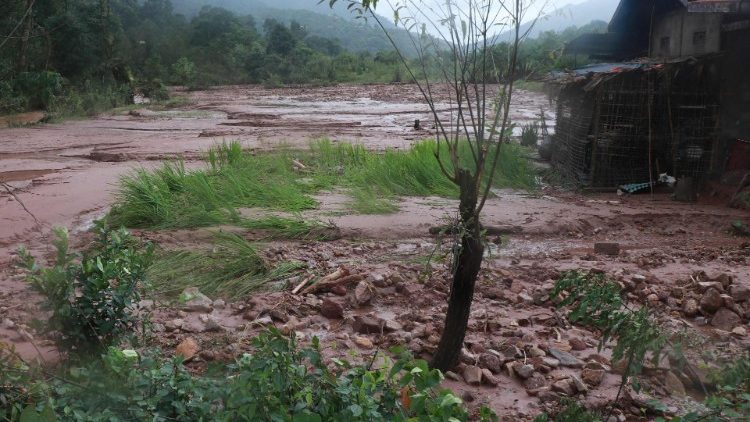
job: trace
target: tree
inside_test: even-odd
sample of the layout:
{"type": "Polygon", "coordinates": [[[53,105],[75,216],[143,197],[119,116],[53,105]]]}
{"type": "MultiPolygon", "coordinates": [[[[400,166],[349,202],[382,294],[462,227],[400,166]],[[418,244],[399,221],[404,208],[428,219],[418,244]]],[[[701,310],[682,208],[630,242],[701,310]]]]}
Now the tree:
{"type": "MultiPolygon", "coordinates": [[[[522,34],[520,28],[532,0],[406,0],[390,3],[396,23],[408,29],[418,53],[417,65],[413,66],[394,42],[389,30],[374,11],[378,0],[347,0],[350,8],[364,18],[374,20],[391,42],[407,72],[422,94],[435,121],[437,146],[435,156],[445,176],[459,187],[459,207],[453,263],[453,275],[444,327],[440,342],[431,362],[432,367],[445,371],[451,369],[457,364],[464,341],[476,282],[484,256],[484,246],[480,216],[491,190],[503,144],[509,141],[511,125],[509,114],[520,44],[531,29],[522,34]],[[509,29],[513,34],[507,59],[495,56],[493,47],[500,33],[509,29]],[[438,112],[438,91],[445,87],[449,91],[451,111],[448,117],[438,112]],[[435,79],[428,70],[429,60],[437,60],[439,77],[435,79]],[[502,86],[495,92],[490,84],[492,80],[503,81],[502,86]],[[502,62],[508,63],[503,68],[497,65],[502,62]],[[449,54],[440,54],[443,49],[449,54]]],[[[331,0],[331,6],[339,0],[331,0]]]]}

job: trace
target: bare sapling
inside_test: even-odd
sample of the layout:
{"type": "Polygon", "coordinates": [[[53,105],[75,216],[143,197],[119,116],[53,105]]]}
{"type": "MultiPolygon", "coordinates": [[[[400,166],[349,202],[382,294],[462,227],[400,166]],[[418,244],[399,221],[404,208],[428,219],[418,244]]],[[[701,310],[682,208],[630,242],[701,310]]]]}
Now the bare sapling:
{"type": "Polygon", "coordinates": [[[510,112],[520,44],[536,23],[541,9],[537,7],[535,16],[530,16],[532,0],[407,0],[403,1],[377,0],[327,0],[331,6],[344,1],[352,11],[361,17],[375,22],[392,44],[412,82],[417,86],[429,108],[435,127],[436,146],[435,157],[443,174],[459,188],[459,208],[452,271],[452,281],[444,327],[439,344],[431,362],[432,367],[445,371],[453,368],[458,362],[463,345],[476,283],[484,257],[485,247],[480,215],[490,195],[504,143],[510,142],[511,129],[510,112]],[[411,40],[412,51],[402,51],[393,40],[392,25],[374,11],[378,3],[385,3],[393,14],[396,26],[406,29],[411,40]],[[523,22],[528,22],[528,28],[522,31],[523,22]],[[449,112],[443,111],[447,101],[449,112]]]}

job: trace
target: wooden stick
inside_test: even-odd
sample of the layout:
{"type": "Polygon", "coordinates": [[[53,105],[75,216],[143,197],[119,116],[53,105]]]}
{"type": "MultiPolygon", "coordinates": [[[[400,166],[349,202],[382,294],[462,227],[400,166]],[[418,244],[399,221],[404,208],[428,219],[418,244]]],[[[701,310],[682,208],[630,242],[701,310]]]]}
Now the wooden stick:
{"type": "Polygon", "coordinates": [[[297,294],[307,283],[313,279],[313,278],[312,274],[304,279],[290,292],[293,294],[297,294]]]}
{"type": "Polygon", "coordinates": [[[311,285],[304,290],[303,290],[302,294],[316,293],[328,290],[332,287],[338,285],[345,285],[361,281],[365,277],[360,274],[353,274],[336,279],[324,281],[322,280],[316,283],[311,285]]]}

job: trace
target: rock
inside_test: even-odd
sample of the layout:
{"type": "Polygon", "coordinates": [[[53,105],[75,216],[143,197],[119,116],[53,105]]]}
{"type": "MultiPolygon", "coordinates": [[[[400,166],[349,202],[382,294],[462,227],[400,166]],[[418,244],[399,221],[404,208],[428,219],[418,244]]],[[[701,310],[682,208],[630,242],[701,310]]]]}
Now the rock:
{"type": "Polygon", "coordinates": [[[733,329],[732,330],[732,334],[738,337],[743,337],[747,336],[747,331],[744,327],[740,326],[738,326],[733,329]]]}
{"type": "Polygon", "coordinates": [[[520,349],[515,346],[511,344],[505,344],[499,349],[500,353],[504,356],[505,360],[512,360],[519,357],[523,357],[523,354],[520,349]]]}
{"type": "Polygon", "coordinates": [[[200,349],[197,341],[193,337],[188,337],[181,342],[175,349],[175,355],[183,357],[183,361],[187,361],[191,359],[196,356],[200,349]]]}
{"type": "Polygon", "coordinates": [[[545,357],[546,353],[544,351],[539,348],[535,346],[532,346],[528,348],[527,353],[529,357],[545,357]]]}
{"type": "Polygon", "coordinates": [[[546,378],[542,374],[534,373],[531,377],[523,382],[524,387],[527,391],[532,390],[530,391],[535,391],[546,386],[547,384],[546,378]]]}
{"type": "Polygon", "coordinates": [[[269,315],[265,315],[255,320],[254,319],[253,324],[257,325],[266,326],[273,325],[273,320],[269,315]]]}
{"type": "Polygon", "coordinates": [[[687,316],[690,317],[697,315],[699,311],[699,305],[697,301],[693,298],[689,298],[684,301],[682,308],[683,313],[687,316]]]}
{"type": "Polygon", "coordinates": [[[584,394],[588,392],[588,387],[578,376],[571,374],[570,376],[570,380],[575,390],[579,393],[580,393],[584,394]]]}
{"type": "Polygon", "coordinates": [[[653,307],[654,306],[658,305],[658,304],[660,300],[658,295],[654,293],[652,293],[648,295],[646,299],[649,305],[653,307]]]}
{"type": "Polygon", "coordinates": [[[474,401],[475,399],[474,395],[469,391],[464,391],[461,395],[461,399],[465,402],[470,403],[474,401]]]}
{"type": "Polygon", "coordinates": [[[665,387],[671,396],[677,396],[681,397],[686,395],[686,392],[684,386],[680,380],[673,372],[669,371],[666,375],[664,381],[665,387]]]}
{"type": "Polygon", "coordinates": [[[179,318],[168,321],[166,322],[165,322],[164,326],[166,331],[170,332],[181,329],[184,324],[184,320],[179,318]]]}
{"type": "Polygon", "coordinates": [[[482,379],[484,383],[494,387],[498,385],[501,381],[496,377],[495,377],[491,371],[483,367],[482,372],[482,379]]]}
{"type": "Polygon", "coordinates": [[[269,312],[270,317],[274,320],[277,321],[284,323],[287,323],[290,319],[288,314],[285,312],[279,309],[274,309],[269,312]]]}
{"type": "Polygon", "coordinates": [[[570,338],[569,342],[571,346],[572,350],[579,351],[580,351],[584,350],[588,348],[588,345],[582,340],[578,338],[570,338]]]}
{"type": "Polygon", "coordinates": [[[2,324],[3,328],[5,328],[11,330],[15,328],[15,323],[11,320],[9,318],[5,318],[4,320],[3,318],[2,324]]]}
{"type": "Polygon", "coordinates": [[[336,285],[331,288],[331,292],[338,296],[346,296],[348,292],[345,286],[341,285],[336,285]]]}
{"type": "Polygon", "coordinates": [[[569,379],[563,379],[553,383],[551,387],[553,391],[555,391],[566,395],[567,396],[573,396],[575,393],[573,382],[569,379]]]}
{"type": "Polygon", "coordinates": [[[204,322],[205,326],[205,331],[210,332],[217,332],[222,331],[225,329],[221,325],[217,319],[211,316],[208,316],[204,322]]]}
{"type": "Polygon", "coordinates": [[[224,309],[226,306],[226,302],[222,299],[218,299],[213,302],[213,307],[216,309],[224,309]]]}
{"type": "Polygon", "coordinates": [[[368,282],[363,280],[358,283],[354,291],[354,299],[357,306],[363,306],[369,304],[373,298],[374,287],[368,282]]]}
{"type": "Polygon", "coordinates": [[[700,308],[705,312],[710,314],[716,312],[723,304],[723,299],[720,292],[714,288],[709,288],[704,294],[701,299],[700,304],[700,308]]]}
{"type": "Polygon", "coordinates": [[[525,379],[529,379],[533,375],[535,371],[533,366],[529,364],[520,364],[520,361],[518,364],[513,366],[513,370],[515,374],[517,374],[520,378],[525,379]]]}
{"type": "Polygon", "coordinates": [[[201,333],[206,331],[206,326],[199,320],[191,320],[184,323],[181,328],[184,331],[190,333],[201,333]]]}
{"type": "Polygon", "coordinates": [[[598,242],[594,244],[594,250],[596,254],[599,254],[612,256],[616,256],[620,254],[620,244],[615,242],[598,242]]]}
{"type": "Polygon", "coordinates": [[[484,353],[479,356],[478,363],[480,367],[485,368],[492,372],[493,374],[497,374],[501,373],[502,369],[502,362],[499,357],[491,353],[484,353]]]}
{"type": "Polygon", "coordinates": [[[370,316],[356,316],[352,325],[355,332],[362,334],[381,334],[383,330],[385,323],[386,322],[381,319],[370,316]]]}
{"type": "Polygon", "coordinates": [[[444,375],[445,375],[446,378],[455,381],[462,382],[464,381],[462,377],[458,374],[452,371],[446,371],[444,375]]]}
{"type": "Polygon", "coordinates": [[[473,365],[477,363],[477,356],[469,351],[466,347],[462,347],[459,358],[460,362],[462,362],[468,365],[473,365]]]}
{"type": "Polygon", "coordinates": [[[699,291],[701,292],[705,292],[709,289],[712,288],[716,289],[720,292],[724,292],[724,287],[721,282],[713,281],[706,281],[702,282],[698,282],[697,285],[699,291]]]}
{"type": "Polygon", "coordinates": [[[593,386],[598,386],[602,381],[605,375],[605,371],[600,369],[596,369],[584,368],[581,375],[582,380],[587,384],[593,386]]]}
{"type": "Polygon", "coordinates": [[[710,322],[711,325],[719,329],[726,331],[732,331],[734,327],[740,325],[742,322],[740,317],[734,312],[726,308],[720,308],[713,317],[710,322]]]}
{"type": "Polygon", "coordinates": [[[744,302],[750,300],[750,287],[737,284],[731,286],[730,292],[731,296],[736,303],[744,302]]]}
{"type": "Polygon", "coordinates": [[[560,365],[568,367],[579,368],[583,366],[585,363],[571,354],[554,348],[549,348],[550,354],[555,358],[560,361],[560,365]]]}
{"type": "Polygon", "coordinates": [[[324,299],[321,304],[320,309],[320,313],[325,317],[331,319],[342,319],[344,312],[343,306],[339,303],[330,299],[324,299]]]}
{"type": "Polygon", "coordinates": [[[355,336],[354,339],[355,344],[365,349],[371,349],[374,347],[373,343],[368,337],[360,336],[355,336]]]}
{"type": "Polygon", "coordinates": [[[188,287],[180,294],[180,300],[184,302],[183,309],[184,311],[191,312],[210,313],[213,309],[213,301],[202,293],[195,287],[188,287]]]}
{"type": "Polygon", "coordinates": [[[560,361],[554,358],[548,357],[543,357],[542,359],[542,363],[547,366],[553,369],[559,367],[560,363],[560,361]]]}
{"type": "Polygon", "coordinates": [[[480,385],[482,380],[482,370],[480,367],[472,365],[467,365],[464,369],[462,373],[465,382],[471,385],[480,385]]]}

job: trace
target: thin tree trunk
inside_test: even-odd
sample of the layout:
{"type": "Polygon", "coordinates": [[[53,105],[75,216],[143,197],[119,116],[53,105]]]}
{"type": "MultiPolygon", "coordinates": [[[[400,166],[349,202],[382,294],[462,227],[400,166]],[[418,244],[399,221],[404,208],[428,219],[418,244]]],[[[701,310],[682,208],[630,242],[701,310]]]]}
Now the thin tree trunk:
{"type": "Polygon", "coordinates": [[[28,11],[24,28],[20,41],[19,52],[17,67],[17,72],[22,72],[27,70],[27,57],[29,41],[33,22],[33,11],[31,11],[31,7],[33,7],[33,0],[26,0],[24,11],[28,11]]]}
{"type": "Polygon", "coordinates": [[[480,237],[480,225],[476,211],[476,207],[478,200],[478,188],[473,177],[469,171],[462,169],[458,171],[460,190],[460,203],[459,207],[463,229],[461,240],[461,248],[456,259],[448,309],[446,314],[445,323],[441,339],[431,363],[431,367],[445,371],[452,369],[458,362],[463,344],[470,314],[476,280],[483,260],[484,246],[480,237]]]}

